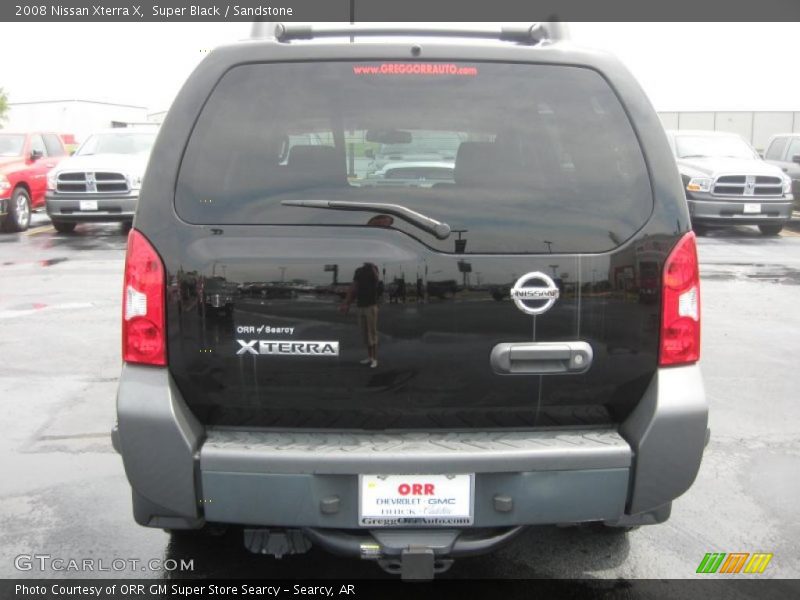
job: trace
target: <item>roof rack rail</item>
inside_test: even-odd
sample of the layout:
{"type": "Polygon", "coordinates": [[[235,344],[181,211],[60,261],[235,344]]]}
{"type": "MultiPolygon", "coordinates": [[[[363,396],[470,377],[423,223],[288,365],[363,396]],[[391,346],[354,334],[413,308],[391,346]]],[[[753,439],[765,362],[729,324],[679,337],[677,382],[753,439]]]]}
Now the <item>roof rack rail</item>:
{"type": "MultiPolygon", "coordinates": [[[[289,23],[276,23],[274,27],[274,38],[279,42],[288,42],[292,40],[305,40],[324,37],[407,36],[446,37],[495,39],[502,41],[515,42],[522,44],[535,45],[544,41],[554,41],[567,37],[567,31],[564,23],[556,22],[542,22],[521,26],[505,26],[493,29],[458,29],[443,27],[414,27],[390,25],[345,25],[317,26],[289,23]]],[[[259,37],[273,37],[265,34],[263,27],[259,27],[259,37]]]]}

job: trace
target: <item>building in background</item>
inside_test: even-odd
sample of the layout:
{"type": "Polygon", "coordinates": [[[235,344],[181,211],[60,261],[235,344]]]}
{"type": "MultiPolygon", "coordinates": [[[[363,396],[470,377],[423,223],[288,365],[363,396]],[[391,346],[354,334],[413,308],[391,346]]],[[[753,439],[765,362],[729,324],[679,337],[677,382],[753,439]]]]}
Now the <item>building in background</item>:
{"type": "Polygon", "coordinates": [[[780,111],[683,111],[679,112],[658,112],[665,129],[685,129],[722,131],[737,133],[754,146],[759,152],[763,152],[770,137],[775,134],[784,133],[800,132],[800,112],[780,111]]]}
{"type": "Polygon", "coordinates": [[[160,125],[163,121],[166,116],[167,112],[166,110],[148,113],[147,118],[149,122],[160,125]]]}
{"type": "Polygon", "coordinates": [[[35,130],[45,130],[72,135],[79,144],[92,132],[101,129],[139,125],[152,125],[146,107],[89,100],[71,99],[73,100],[52,100],[25,102],[10,102],[8,116],[4,129],[22,131],[35,130]]]}

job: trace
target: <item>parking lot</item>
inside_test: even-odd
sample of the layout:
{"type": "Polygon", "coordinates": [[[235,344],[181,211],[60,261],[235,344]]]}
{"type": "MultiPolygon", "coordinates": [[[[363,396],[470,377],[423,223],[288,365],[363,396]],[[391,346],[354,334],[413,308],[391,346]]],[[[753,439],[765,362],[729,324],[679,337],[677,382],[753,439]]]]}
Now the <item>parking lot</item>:
{"type": "MultiPolygon", "coordinates": [[[[59,577],[66,573],[16,570],[15,556],[46,553],[53,557],[140,560],[172,558],[193,560],[192,572],[171,574],[211,577],[383,577],[375,564],[332,557],[320,551],[277,561],[247,553],[236,531],[217,538],[171,541],[166,532],[138,527],[131,516],[129,489],[119,456],[112,450],[109,433],[114,421],[114,399],[120,366],[120,292],[126,239],[119,225],[80,225],[73,235],[56,233],[45,216],[37,213],[27,233],[0,235],[0,395],[4,417],[0,421],[0,569],[0,577],[59,577]]],[[[764,238],[755,228],[741,227],[700,237],[703,326],[703,370],[711,411],[711,438],[697,482],[675,505],[669,522],[620,535],[591,527],[536,527],[494,555],[457,561],[448,577],[666,578],[692,577],[706,552],[767,552],[775,554],[763,577],[792,578],[800,577],[800,522],[796,505],[800,492],[800,455],[797,351],[800,334],[800,234],[787,230],[778,238],[764,238]]],[[[138,568],[97,575],[161,577],[166,573],[138,568]]]]}

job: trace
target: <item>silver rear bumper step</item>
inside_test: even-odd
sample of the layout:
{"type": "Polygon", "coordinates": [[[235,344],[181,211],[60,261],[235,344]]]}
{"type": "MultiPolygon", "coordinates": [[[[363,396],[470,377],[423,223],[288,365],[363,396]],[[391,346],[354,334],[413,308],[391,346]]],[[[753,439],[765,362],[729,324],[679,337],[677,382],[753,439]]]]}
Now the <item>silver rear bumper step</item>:
{"type": "Polygon", "coordinates": [[[365,473],[422,474],[467,472],[472,473],[486,473],[624,468],[631,467],[632,449],[615,429],[479,432],[340,433],[318,432],[269,432],[210,429],[200,451],[200,471],[251,473],[317,474],[339,475],[365,473]]]}

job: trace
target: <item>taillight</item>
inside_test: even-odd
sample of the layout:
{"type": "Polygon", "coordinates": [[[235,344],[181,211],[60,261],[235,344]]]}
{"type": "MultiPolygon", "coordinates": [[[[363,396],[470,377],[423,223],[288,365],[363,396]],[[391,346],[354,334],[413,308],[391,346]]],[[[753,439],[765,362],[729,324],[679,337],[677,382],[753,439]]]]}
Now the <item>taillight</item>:
{"type": "Polygon", "coordinates": [[[693,232],[689,232],[680,239],[667,258],[664,267],[662,279],[662,308],[659,359],[659,366],[670,366],[693,363],[699,360],[700,354],[700,292],[699,269],[696,246],[696,239],[693,232]]]}
{"type": "Polygon", "coordinates": [[[162,366],[166,365],[165,312],[165,276],[162,261],[148,240],[138,230],[132,229],[128,237],[124,279],[123,300],[122,355],[125,362],[162,366]]]}

